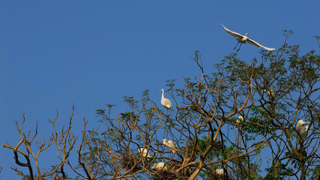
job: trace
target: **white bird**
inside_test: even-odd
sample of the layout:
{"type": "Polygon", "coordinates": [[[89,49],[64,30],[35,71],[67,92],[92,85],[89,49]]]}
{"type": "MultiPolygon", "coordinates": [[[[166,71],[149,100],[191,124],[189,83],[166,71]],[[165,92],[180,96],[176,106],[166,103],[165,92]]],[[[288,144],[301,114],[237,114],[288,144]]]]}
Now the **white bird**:
{"type": "Polygon", "coordinates": [[[265,89],[264,91],[267,95],[269,98],[269,99],[273,99],[275,96],[275,92],[272,90],[267,90],[265,89]]]}
{"type": "Polygon", "coordinates": [[[155,164],[154,164],[152,168],[150,169],[155,170],[167,170],[167,167],[165,166],[165,162],[159,162],[155,164]]]}
{"type": "Polygon", "coordinates": [[[151,158],[151,156],[146,148],[139,148],[138,150],[138,154],[139,154],[143,157],[147,158],[151,158]]]}
{"type": "Polygon", "coordinates": [[[239,116],[236,121],[237,125],[238,124],[242,123],[244,119],[242,115],[239,115],[239,116]]]}
{"type": "Polygon", "coordinates": [[[242,123],[244,119],[242,115],[238,115],[240,116],[237,118],[235,127],[240,130],[242,129],[239,129],[240,127],[241,122],[242,123]]]}
{"type": "Polygon", "coordinates": [[[297,143],[301,141],[299,140],[305,138],[307,134],[307,130],[309,129],[310,122],[304,122],[303,120],[299,120],[296,125],[296,130],[298,133],[298,139],[297,143]],[[306,124],[307,124],[305,128],[304,125],[306,124]]]}
{"type": "Polygon", "coordinates": [[[224,169],[216,169],[216,174],[221,175],[225,174],[224,173],[224,169]]]}
{"type": "Polygon", "coordinates": [[[253,40],[249,38],[248,37],[249,34],[247,33],[244,35],[242,35],[227,28],[221,23],[221,24],[226,31],[226,32],[235,37],[236,37],[238,42],[234,49],[236,49],[236,48],[240,42],[240,46],[237,51],[237,53],[240,49],[242,44],[245,44],[247,42],[250,44],[255,45],[255,46],[263,48],[269,51],[273,51],[276,49],[274,48],[269,48],[264,46],[253,40]]]}
{"type": "Polygon", "coordinates": [[[174,153],[176,153],[177,148],[175,144],[172,140],[167,141],[167,139],[163,139],[161,143],[166,146],[174,153]]]}
{"type": "Polygon", "coordinates": [[[165,107],[169,109],[171,108],[172,104],[170,100],[164,97],[164,89],[161,89],[162,91],[161,104],[165,107]]]}

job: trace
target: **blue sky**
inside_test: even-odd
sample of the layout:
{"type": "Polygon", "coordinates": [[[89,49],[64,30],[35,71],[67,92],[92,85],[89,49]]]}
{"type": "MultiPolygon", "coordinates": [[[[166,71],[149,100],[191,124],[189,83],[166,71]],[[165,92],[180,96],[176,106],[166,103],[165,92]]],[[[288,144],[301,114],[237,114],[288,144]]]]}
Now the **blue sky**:
{"type": "MultiPolygon", "coordinates": [[[[73,103],[75,104],[74,131],[80,132],[83,116],[89,121],[88,127],[98,127],[98,121],[94,110],[105,107],[107,103],[116,104],[115,111],[120,112],[126,110],[122,96],[134,96],[139,100],[143,90],[149,89],[151,98],[160,102],[160,89],[164,87],[167,79],[177,79],[177,85],[181,87],[183,83],[183,77],[192,77],[200,75],[199,71],[194,63],[190,60],[189,56],[193,56],[195,50],[199,50],[202,55],[206,72],[214,72],[213,65],[232,52],[236,41],[222,29],[220,22],[235,31],[243,34],[248,32],[250,37],[266,46],[279,48],[283,41],[282,30],[287,29],[295,32],[289,40],[289,44],[299,44],[302,53],[318,48],[314,36],[320,35],[320,4],[318,0],[306,1],[222,1],[218,2],[210,1],[118,1],[86,1],[82,0],[74,1],[7,1],[0,1],[0,103],[0,116],[1,120],[0,133],[0,144],[7,142],[11,145],[17,143],[19,139],[13,120],[22,121],[21,113],[25,112],[27,119],[25,130],[33,130],[37,120],[39,120],[39,142],[50,135],[51,127],[47,120],[54,118],[57,110],[60,114],[59,123],[66,123],[70,115],[73,103]]],[[[1,177],[5,179],[17,178],[14,173],[9,167],[14,165],[13,154],[11,150],[0,148],[0,166],[4,167],[1,177]]],[[[259,48],[245,44],[238,54],[239,58],[250,61],[255,57],[259,57],[259,48]]],[[[47,156],[47,161],[52,160],[47,156]]]]}

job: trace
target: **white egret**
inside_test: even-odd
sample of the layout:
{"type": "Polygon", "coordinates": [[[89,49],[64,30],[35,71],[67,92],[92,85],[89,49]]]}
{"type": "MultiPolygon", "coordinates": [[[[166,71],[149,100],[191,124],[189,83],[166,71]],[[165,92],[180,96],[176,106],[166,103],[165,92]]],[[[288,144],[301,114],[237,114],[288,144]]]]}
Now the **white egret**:
{"type": "Polygon", "coordinates": [[[275,92],[272,90],[264,90],[264,91],[267,95],[269,98],[269,99],[273,99],[275,96],[275,92]]]}
{"type": "Polygon", "coordinates": [[[172,140],[167,141],[167,139],[163,139],[161,143],[166,146],[174,153],[176,153],[177,148],[175,144],[172,140]]]}
{"type": "Polygon", "coordinates": [[[309,129],[310,122],[304,122],[303,120],[299,120],[296,125],[296,130],[298,134],[298,139],[297,143],[301,141],[299,140],[305,138],[307,134],[307,130],[309,129]],[[306,127],[303,126],[306,124],[306,127]]]}
{"type": "Polygon", "coordinates": [[[276,49],[274,48],[269,48],[264,46],[253,40],[249,38],[248,37],[249,34],[247,33],[244,35],[242,35],[227,28],[221,23],[221,24],[226,31],[226,32],[235,37],[236,37],[238,42],[234,49],[236,49],[236,48],[240,42],[240,45],[237,51],[237,53],[240,49],[242,44],[245,44],[247,42],[250,44],[255,45],[255,46],[263,48],[269,51],[273,51],[276,49]]]}
{"type": "Polygon", "coordinates": [[[225,174],[224,173],[224,169],[216,169],[216,174],[221,175],[225,174]]]}
{"type": "Polygon", "coordinates": [[[236,128],[240,130],[242,129],[239,129],[240,127],[241,122],[242,123],[244,119],[242,115],[239,115],[236,121],[236,128]]]}
{"type": "Polygon", "coordinates": [[[165,107],[169,109],[171,108],[172,104],[170,100],[164,97],[164,89],[161,89],[162,91],[161,104],[165,107]]]}
{"type": "Polygon", "coordinates": [[[242,123],[244,119],[242,115],[239,115],[239,116],[236,121],[237,125],[238,124],[242,123]]]}
{"type": "Polygon", "coordinates": [[[165,166],[165,162],[159,162],[155,164],[154,164],[151,169],[154,170],[167,170],[167,167],[165,166]]]}
{"type": "Polygon", "coordinates": [[[138,150],[138,154],[139,154],[143,157],[147,158],[151,158],[151,156],[146,148],[139,148],[138,150]]]}

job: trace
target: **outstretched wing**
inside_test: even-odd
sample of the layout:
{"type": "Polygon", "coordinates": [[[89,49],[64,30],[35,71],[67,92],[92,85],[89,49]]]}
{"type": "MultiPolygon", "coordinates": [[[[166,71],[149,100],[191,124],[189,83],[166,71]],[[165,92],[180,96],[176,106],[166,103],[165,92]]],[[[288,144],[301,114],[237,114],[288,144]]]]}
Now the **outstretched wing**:
{"type": "Polygon", "coordinates": [[[227,28],[221,23],[221,24],[226,31],[226,32],[235,37],[238,38],[242,39],[243,37],[244,36],[236,32],[232,31],[231,30],[227,28]]]}
{"type": "Polygon", "coordinates": [[[269,51],[274,51],[275,49],[276,48],[272,48],[266,47],[253,40],[249,38],[247,40],[248,43],[254,45],[265,49],[269,51]]]}

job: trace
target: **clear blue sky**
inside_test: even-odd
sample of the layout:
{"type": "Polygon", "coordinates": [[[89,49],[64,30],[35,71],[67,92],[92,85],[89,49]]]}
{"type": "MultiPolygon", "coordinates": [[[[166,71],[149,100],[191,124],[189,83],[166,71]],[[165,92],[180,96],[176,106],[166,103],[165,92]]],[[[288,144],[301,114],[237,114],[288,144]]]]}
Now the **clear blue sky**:
{"type": "MultiPolygon", "coordinates": [[[[213,65],[232,52],[236,41],[222,29],[220,23],[224,23],[228,28],[243,34],[249,32],[249,36],[265,46],[279,48],[283,41],[282,30],[286,29],[295,31],[289,41],[290,44],[299,44],[302,53],[312,49],[318,49],[314,36],[320,35],[320,4],[318,0],[304,1],[293,0],[289,1],[221,1],[217,3],[213,1],[152,1],[148,0],[138,1],[92,1],[76,0],[70,1],[24,1],[20,0],[12,1],[7,0],[0,2],[0,113],[0,144],[7,142],[11,145],[15,145],[19,139],[13,120],[22,121],[21,113],[25,112],[27,119],[25,130],[33,130],[37,120],[39,120],[39,141],[49,137],[51,130],[48,120],[54,118],[58,109],[60,113],[59,124],[66,123],[71,112],[72,104],[75,103],[74,131],[80,132],[84,115],[89,122],[89,127],[98,127],[95,109],[104,108],[106,103],[116,104],[115,112],[120,112],[126,110],[122,97],[126,95],[140,99],[142,90],[149,89],[153,100],[160,100],[160,89],[164,87],[167,79],[176,79],[181,88],[183,77],[200,76],[199,71],[195,65],[189,58],[197,49],[201,52],[207,73],[214,71],[213,65]]],[[[12,150],[0,148],[0,165],[4,168],[0,179],[19,179],[9,167],[15,165],[12,150]]],[[[239,52],[239,58],[250,61],[255,57],[259,57],[259,48],[245,44],[239,52]]],[[[45,156],[47,162],[52,161],[53,157],[45,156]]]]}

